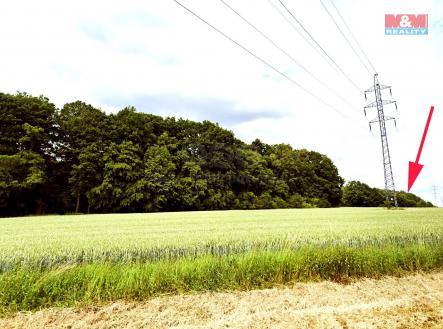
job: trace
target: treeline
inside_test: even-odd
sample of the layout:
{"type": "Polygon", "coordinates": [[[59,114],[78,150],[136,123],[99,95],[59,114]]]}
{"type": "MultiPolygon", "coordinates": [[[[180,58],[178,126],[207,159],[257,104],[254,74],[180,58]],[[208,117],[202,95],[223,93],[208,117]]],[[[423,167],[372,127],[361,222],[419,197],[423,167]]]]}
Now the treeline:
{"type": "MultiPolygon", "coordinates": [[[[66,104],[59,110],[45,97],[35,97],[22,93],[12,95],[0,93],[0,216],[11,216],[33,214],[78,212],[88,213],[236,209],[256,209],[298,207],[332,207],[341,205],[344,180],[339,175],[337,169],[329,158],[314,151],[296,150],[285,144],[269,145],[257,139],[249,145],[237,139],[233,133],[207,121],[200,123],[182,119],[166,118],[138,112],[132,107],[124,108],[116,114],[108,114],[81,101],[66,104]]],[[[345,203],[350,205],[353,201],[345,198],[345,203]]]]}
{"type": "Polygon", "coordinates": [[[79,101],[66,104],[59,110],[46,98],[19,93],[15,95],[0,94],[0,215],[5,216],[48,213],[91,212],[97,213],[229,209],[252,209],[298,207],[327,207],[340,205],[343,181],[331,160],[326,156],[313,151],[295,150],[286,144],[268,145],[258,140],[249,145],[235,138],[234,134],[206,120],[202,123],[141,113],[130,107],[109,115],[94,107],[79,101]]]}
{"type": "MultiPolygon", "coordinates": [[[[386,206],[386,198],[383,190],[369,187],[368,185],[358,181],[351,181],[343,187],[342,205],[352,207],[371,207],[386,206]]],[[[396,194],[398,206],[403,207],[433,207],[433,203],[425,201],[419,197],[411,193],[401,191],[396,194]]]]}

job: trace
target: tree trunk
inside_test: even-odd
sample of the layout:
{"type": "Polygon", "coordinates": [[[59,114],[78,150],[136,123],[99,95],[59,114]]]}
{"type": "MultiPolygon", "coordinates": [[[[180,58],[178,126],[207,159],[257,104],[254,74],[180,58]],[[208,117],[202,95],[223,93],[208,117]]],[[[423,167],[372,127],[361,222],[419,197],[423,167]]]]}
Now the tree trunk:
{"type": "Polygon", "coordinates": [[[42,199],[41,198],[36,201],[37,205],[36,210],[36,215],[42,215],[44,212],[44,204],[42,199]]]}
{"type": "Polygon", "coordinates": [[[80,205],[80,193],[77,193],[77,197],[76,208],[75,213],[78,213],[80,205]]]}

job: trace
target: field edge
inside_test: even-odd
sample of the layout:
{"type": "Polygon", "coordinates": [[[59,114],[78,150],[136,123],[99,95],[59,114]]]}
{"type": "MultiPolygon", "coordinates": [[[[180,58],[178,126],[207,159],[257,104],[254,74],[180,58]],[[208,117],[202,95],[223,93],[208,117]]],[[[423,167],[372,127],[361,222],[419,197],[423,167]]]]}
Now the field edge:
{"type": "Polygon", "coordinates": [[[51,270],[41,271],[17,270],[0,274],[0,314],[8,314],[19,311],[40,309],[55,306],[70,306],[80,304],[86,305],[123,299],[130,300],[142,300],[165,294],[180,294],[186,292],[245,290],[259,289],[299,282],[327,280],[339,282],[348,282],[357,278],[379,278],[386,275],[400,276],[416,272],[427,272],[443,268],[443,246],[412,245],[404,246],[389,245],[381,247],[352,248],[340,246],[321,248],[303,248],[297,251],[257,252],[240,255],[232,255],[220,257],[206,256],[191,260],[183,259],[176,261],[162,261],[150,264],[95,264],[66,266],[51,270]]]}

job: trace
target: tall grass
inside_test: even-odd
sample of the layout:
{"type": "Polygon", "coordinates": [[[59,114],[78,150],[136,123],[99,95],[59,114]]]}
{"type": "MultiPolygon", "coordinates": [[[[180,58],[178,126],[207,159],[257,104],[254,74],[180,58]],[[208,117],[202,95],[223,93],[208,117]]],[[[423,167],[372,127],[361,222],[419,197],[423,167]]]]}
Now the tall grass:
{"type": "Polygon", "coordinates": [[[0,274],[0,312],[13,312],[19,310],[28,310],[57,305],[73,305],[77,303],[92,303],[122,299],[140,299],[163,294],[196,291],[209,291],[262,288],[278,284],[285,284],[297,281],[319,280],[323,279],[345,281],[355,277],[376,277],[387,274],[396,275],[412,271],[425,271],[443,267],[443,245],[437,248],[421,245],[413,245],[402,247],[387,245],[383,247],[350,248],[346,247],[312,248],[306,247],[297,251],[257,252],[219,257],[213,256],[203,256],[192,260],[186,259],[175,261],[162,261],[154,263],[135,263],[130,265],[118,264],[95,264],[67,266],[56,269],[41,271],[18,270],[0,274]]]}

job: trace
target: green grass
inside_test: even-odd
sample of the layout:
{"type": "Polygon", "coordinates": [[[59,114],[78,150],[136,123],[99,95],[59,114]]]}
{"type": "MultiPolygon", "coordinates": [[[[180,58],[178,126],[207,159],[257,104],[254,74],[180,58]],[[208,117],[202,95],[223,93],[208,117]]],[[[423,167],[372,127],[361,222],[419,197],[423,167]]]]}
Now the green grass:
{"type": "Polygon", "coordinates": [[[328,279],[343,281],[353,277],[375,277],[386,274],[400,274],[412,271],[426,271],[443,267],[443,209],[409,209],[398,211],[390,211],[383,209],[343,209],[311,209],[289,210],[194,212],[184,213],[128,214],[31,217],[0,219],[0,313],[58,305],[96,302],[126,298],[144,298],[160,294],[191,291],[257,288],[297,281],[328,279]]]}

